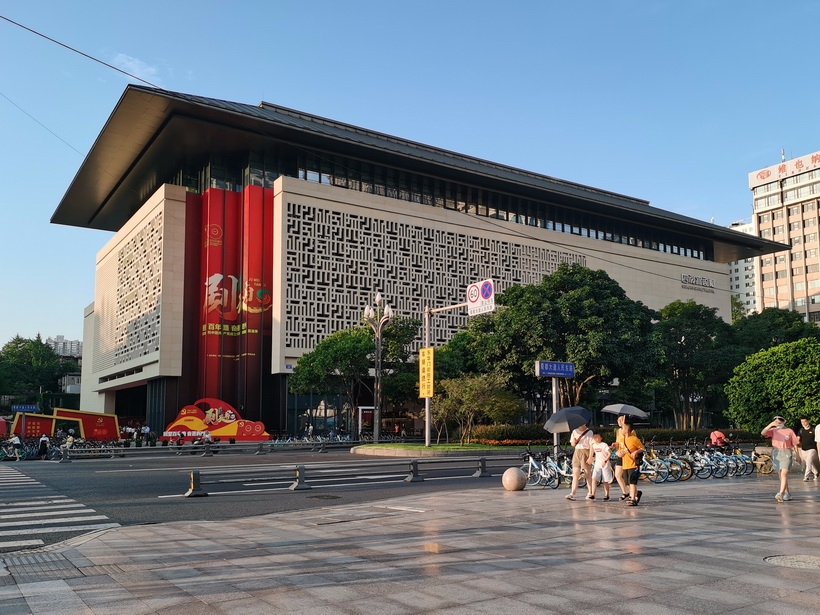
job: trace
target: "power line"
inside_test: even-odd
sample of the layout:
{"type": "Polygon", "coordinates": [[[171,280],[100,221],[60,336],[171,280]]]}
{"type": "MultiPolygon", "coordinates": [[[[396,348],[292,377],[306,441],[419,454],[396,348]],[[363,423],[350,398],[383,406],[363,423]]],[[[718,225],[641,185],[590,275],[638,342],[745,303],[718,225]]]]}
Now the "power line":
{"type": "Polygon", "coordinates": [[[27,31],[84,57],[105,66],[154,88],[161,89],[156,85],[146,80],[105,62],[54,39],[1,15],[0,14],[0,18],[27,31]]]}
{"type": "Polygon", "coordinates": [[[26,111],[7,96],[0,91],[0,95],[10,103],[47,131],[66,145],[74,151],[83,156],[85,155],[41,122],[36,118],[26,111]]]}

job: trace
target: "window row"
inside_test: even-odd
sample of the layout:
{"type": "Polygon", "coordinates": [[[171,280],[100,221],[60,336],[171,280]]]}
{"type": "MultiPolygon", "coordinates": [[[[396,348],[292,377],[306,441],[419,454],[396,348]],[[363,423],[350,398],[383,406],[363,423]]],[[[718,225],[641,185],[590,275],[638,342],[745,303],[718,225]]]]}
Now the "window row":
{"type": "Polygon", "coordinates": [[[407,171],[364,162],[335,157],[331,163],[327,158],[306,154],[299,157],[297,177],[305,180],[456,211],[529,226],[704,260],[712,260],[708,242],[685,236],[585,212],[555,204],[516,196],[470,185],[421,175],[407,171]]]}

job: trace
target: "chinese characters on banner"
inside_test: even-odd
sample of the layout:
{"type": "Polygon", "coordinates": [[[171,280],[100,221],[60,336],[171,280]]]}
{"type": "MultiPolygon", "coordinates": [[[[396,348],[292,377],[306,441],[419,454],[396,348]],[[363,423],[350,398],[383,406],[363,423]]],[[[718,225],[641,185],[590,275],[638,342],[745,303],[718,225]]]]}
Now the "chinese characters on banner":
{"type": "Polygon", "coordinates": [[[434,350],[431,346],[430,348],[421,348],[419,351],[419,398],[432,398],[434,395],[434,350]]]}
{"type": "Polygon", "coordinates": [[[198,395],[203,398],[222,398],[237,407],[258,410],[260,403],[259,394],[263,361],[264,337],[270,335],[272,298],[268,285],[272,275],[273,253],[273,190],[248,185],[242,193],[210,188],[202,196],[202,243],[199,273],[201,281],[201,340],[199,356],[199,376],[198,395]]]}

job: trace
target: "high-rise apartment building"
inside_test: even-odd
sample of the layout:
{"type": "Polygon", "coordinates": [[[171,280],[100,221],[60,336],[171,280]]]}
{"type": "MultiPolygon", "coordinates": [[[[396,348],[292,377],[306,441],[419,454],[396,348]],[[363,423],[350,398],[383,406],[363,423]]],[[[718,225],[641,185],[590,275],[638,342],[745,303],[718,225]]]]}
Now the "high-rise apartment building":
{"type": "Polygon", "coordinates": [[[45,343],[53,348],[56,354],[63,357],[81,357],[83,343],[79,340],[66,340],[63,335],[59,335],[54,338],[51,337],[47,338],[45,343]]]}
{"type": "Polygon", "coordinates": [[[820,151],[801,157],[782,161],[778,164],[753,172],[749,174],[749,187],[752,191],[755,233],[758,237],[792,245],[790,250],[760,256],[757,274],[757,310],[772,307],[797,310],[807,322],[820,322],[820,243],[818,239],[818,200],[820,196],[820,151]]]}
{"type": "MultiPolygon", "coordinates": [[[[756,302],[756,258],[748,257],[743,259],[729,263],[729,286],[731,293],[742,305],[746,314],[750,314],[758,309],[756,302]]],[[[736,231],[748,234],[755,234],[754,223],[750,220],[742,220],[731,223],[728,227],[736,231]]]]}

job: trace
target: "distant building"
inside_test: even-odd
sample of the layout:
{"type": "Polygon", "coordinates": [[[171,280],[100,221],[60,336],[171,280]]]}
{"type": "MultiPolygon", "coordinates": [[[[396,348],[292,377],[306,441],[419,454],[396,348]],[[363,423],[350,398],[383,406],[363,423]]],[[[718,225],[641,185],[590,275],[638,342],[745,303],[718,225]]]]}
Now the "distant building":
{"type": "MultiPolygon", "coordinates": [[[[757,310],[756,297],[756,258],[752,257],[747,258],[729,263],[729,287],[732,295],[736,297],[742,304],[747,315],[757,310]]],[[[728,227],[736,231],[748,234],[755,234],[754,225],[751,220],[743,220],[734,222],[728,227]]]]}
{"type": "Polygon", "coordinates": [[[68,372],[60,379],[60,390],[62,393],[73,394],[80,394],[81,390],[81,372],[68,372]]]}
{"type": "Polygon", "coordinates": [[[791,245],[791,249],[756,257],[760,265],[756,274],[758,311],[770,306],[801,312],[806,322],[820,322],[820,242],[818,238],[818,198],[820,194],[820,151],[802,157],[791,159],[749,174],[749,187],[752,191],[755,234],[761,238],[791,245]]]}
{"type": "Polygon", "coordinates": [[[45,343],[52,347],[57,354],[62,357],[73,357],[77,358],[82,357],[83,342],[79,340],[66,340],[63,335],[59,335],[54,338],[50,337],[46,339],[45,343]]]}

